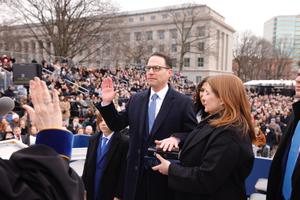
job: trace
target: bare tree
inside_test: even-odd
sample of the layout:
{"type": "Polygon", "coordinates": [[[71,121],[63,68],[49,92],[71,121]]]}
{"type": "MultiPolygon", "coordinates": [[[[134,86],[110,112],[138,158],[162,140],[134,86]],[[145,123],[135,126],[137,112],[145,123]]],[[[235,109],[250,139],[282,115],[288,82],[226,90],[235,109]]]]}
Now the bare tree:
{"type": "Polygon", "coordinates": [[[292,46],[291,48],[292,43],[293,42],[288,39],[281,39],[274,47],[273,55],[274,63],[273,62],[274,68],[274,74],[273,78],[276,79],[284,78],[286,79],[290,77],[291,67],[292,62],[291,58],[292,52],[292,46]]]}
{"type": "Polygon", "coordinates": [[[235,38],[236,40],[236,46],[233,53],[234,59],[234,66],[233,70],[236,74],[239,77],[244,81],[246,81],[250,79],[249,74],[253,68],[251,62],[251,58],[255,57],[255,52],[254,48],[256,41],[257,43],[258,38],[253,35],[253,34],[249,32],[245,32],[241,34],[237,34],[235,38]]]}
{"type": "Polygon", "coordinates": [[[47,53],[72,58],[84,51],[90,53],[82,58],[84,59],[99,49],[103,47],[109,41],[109,37],[107,37],[107,32],[112,29],[112,25],[114,25],[113,18],[116,8],[111,3],[98,0],[16,0],[14,1],[6,1],[7,5],[17,13],[24,20],[22,21],[31,32],[35,39],[40,42],[41,46],[47,53]],[[53,45],[54,52],[51,51],[51,45],[44,45],[44,42],[53,45]]]}
{"type": "Polygon", "coordinates": [[[149,38],[148,32],[134,32],[133,38],[134,42],[129,42],[128,36],[126,32],[119,33],[123,36],[121,41],[119,41],[119,48],[121,49],[120,54],[121,55],[125,58],[126,62],[126,64],[128,64],[132,63],[138,65],[142,65],[146,63],[147,62],[147,58],[152,54],[154,48],[157,47],[156,42],[149,38]]]}
{"type": "Polygon", "coordinates": [[[176,9],[172,8],[168,12],[171,17],[174,25],[177,28],[170,30],[173,39],[176,39],[176,44],[179,50],[179,68],[180,72],[183,68],[184,62],[184,56],[188,53],[193,53],[203,55],[208,55],[213,53],[212,49],[215,43],[215,42],[208,39],[213,38],[214,32],[214,28],[211,24],[207,23],[208,18],[207,17],[207,13],[204,13],[199,10],[199,5],[195,4],[183,4],[180,8],[176,9]],[[203,22],[200,26],[199,21],[203,22]]]}
{"type": "Polygon", "coordinates": [[[285,79],[289,78],[290,74],[291,66],[290,68],[291,62],[290,57],[291,51],[288,47],[286,42],[280,43],[280,45],[275,46],[270,43],[264,39],[260,38],[249,32],[245,32],[236,36],[236,46],[233,53],[234,57],[234,65],[233,70],[241,79],[245,81],[259,79],[285,79]]]}

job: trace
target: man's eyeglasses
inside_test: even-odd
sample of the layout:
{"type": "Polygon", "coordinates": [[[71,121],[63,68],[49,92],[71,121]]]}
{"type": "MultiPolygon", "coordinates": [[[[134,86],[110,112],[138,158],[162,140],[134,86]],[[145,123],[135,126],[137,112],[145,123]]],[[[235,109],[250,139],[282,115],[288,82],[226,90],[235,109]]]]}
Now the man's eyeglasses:
{"type": "Polygon", "coordinates": [[[145,66],[145,70],[148,71],[152,70],[151,69],[155,72],[157,72],[161,70],[162,69],[171,69],[169,67],[165,67],[157,65],[153,66],[145,66]]]}

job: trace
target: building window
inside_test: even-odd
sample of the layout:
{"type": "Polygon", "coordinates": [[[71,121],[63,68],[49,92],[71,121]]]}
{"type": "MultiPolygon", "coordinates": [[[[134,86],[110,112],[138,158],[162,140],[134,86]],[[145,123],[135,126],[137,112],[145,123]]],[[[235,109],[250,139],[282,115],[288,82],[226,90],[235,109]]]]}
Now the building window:
{"type": "Polygon", "coordinates": [[[172,67],[174,68],[177,67],[177,59],[175,58],[171,58],[172,67]]]}
{"type": "Polygon", "coordinates": [[[38,42],[40,50],[41,49],[43,49],[44,45],[43,46],[43,41],[39,40],[38,42]]]}
{"type": "Polygon", "coordinates": [[[32,52],[35,52],[36,50],[36,43],[33,41],[31,41],[31,48],[32,52]]]}
{"type": "Polygon", "coordinates": [[[128,18],[129,22],[134,22],[134,18],[129,18],[129,20],[128,18]]]}
{"type": "Polygon", "coordinates": [[[184,32],[183,33],[184,37],[185,37],[189,38],[191,35],[191,29],[189,28],[184,28],[184,32]]]}
{"type": "Polygon", "coordinates": [[[182,15],[178,12],[176,12],[175,15],[176,17],[180,17],[182,15]]]}
{"type": "Polygon", "coordinates": [[[143,48],[144,49],[142,45],[138,45],[136,48],[137,53],[138,52],[142,52],[143,48]]]}
{"type": "Polygon", "coordinates": [[[124,37],[125,41],[130,41],[130,33],[124,33],[124,37]]]}
{"type": "Polygon", "coordinates": [[[199,83],[202,81],[202,77],[200,76],[196,76],[196,82],[199,83]]]}
{"type": "MultiPolygon", "coordinates": [[[[16,45],[16,50],[20,52],[21,50],[22,52],[22,46],[21,42],[17,42],[16,45]]],[[[43,42],[41,48],[40,46],[41,50],[42,50],[44,46],[43,47],[43,42]]]]}
{"type": "Polygon", "coordinates": [[[184,58],[184,67],[190,67],[190,58],[184,58]]]}
{"type": "Polygon", "coordinates": [[[105,55],[108,56],[111,54],[111,50],[110,47],[106,47],[105,51],[105,55]]]}
{"type": "Polygon", "coordinates": [[[49,41],[47,41],[47,48],[49,48],[50,50],[51,46],[51,42],[49,41]]]}
{"type": "Polygon", "coordinates": [[[9,44],[5,42],[4,45],[4,50],[7,51],[10,49],[9,46],[9,44]]]}
{"type": "Polygon", "coordinates": [[[198,50],[200,51],[204,51],[204,42],[198,42],[198,50]]]}
{"type": "Polygon", "coordinates": [[[164,45],[159,45],[159,52],[164,52],[164,45]]]}
{"type": "Polygon", "coordinates": [[[205,36],[205,26],[200,26],[202,27],[197,27],[197,35],[200,36],[205,36]]]}
{"type": "Polygon", "coordinates": [[[162,17],[162,19],[167,19],[168,17],[168,15],[167,14],[163,14],[162,17]]]}
{"type": "Polygon", "coordinates": [[[146,32],[147,40],[153,40],[153,32],[152,31],[148,31],[146,32]]]}
{"type": "Polygon", "coordinates": [[[190,52],[190,43],[188,42],[183,45],[185,53],[186,52],[190,52]]]}
{"type": "Polygon", "coordinates": [[[172,39],[177,39],[177,29],[170,29],[170,34],[172,39]]]}
{"type": "Polygon", "coordinates": [[[144,21],[144,16],[143,16],[139,18],[141,20],[139,21],[144,21]]]}
{"type": "Polygon", "coordinates": [[[135,39],[135,41],[140,41],[141,39],[141,32],[136,32],[134,33],[135,39]]]}
{"type": "Polygon", "coordinates": [[[138,65],[142,64],[141,63],[141,59],[139,58],[134,58],[134,63],[138,65]]]}
{"type": "Polygon", "coordinates": [[[173,52],[177,52],[177,44],[172,44],[171,47],[171,51],[173,52]]]}
{"type": "Polygon", "coordinates": [[[204,58],[202,57],[198,57],[197,62],[197,66],[200,67],[204,67],[204,58]]]}
{"type": "Polygon", "coordinates": [[[150,18],[151,20],[155,20],[156,18],[155,14],[154,16],[153,14],[150,18]]]}
{"type": "Polygon", "coordinates": [[[164,39],[165,37],[164,33],[166,32],[163,30],[159,30],[158,33],[159,39],[164,39]]]}
{"type": "Polygon", "coordinates": [[[148,53],[152,53],[153,51],[153,46],[151,45],[150,44],[147,48],[148,53]]]}
{"type": "MultiPolygon", "coordinates": [[[[24,42],[24,51],[27,52],[29,51],[29,46],[28,42],[24,42]]],[[[50,49],[51,48],[51,44],[50,42],[50,47],[47,47],[50,49]]],[[[0,50],[1,48],[1,43],[0,45],[0,50]]]]}

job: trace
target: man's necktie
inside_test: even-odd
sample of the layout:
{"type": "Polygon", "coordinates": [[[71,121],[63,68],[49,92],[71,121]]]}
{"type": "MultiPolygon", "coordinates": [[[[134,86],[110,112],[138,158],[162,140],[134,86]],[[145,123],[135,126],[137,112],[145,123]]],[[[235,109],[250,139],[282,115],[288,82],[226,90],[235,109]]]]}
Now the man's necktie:
{"type": "Polygon", "coordinates": [[[149,133],[150,133],[154,123],[155,117],[156,105],[156,101],[158,97],[158,95],[157,94],[153,94],[151,98],[151,100],[148,112],[148,117],[149,133]]]}
{"type": "Polygon", "coordinates": [[[104,154],[106,150],[108,145],[107,144],[108,139],[106,137],[102,137],[101,146],[101,156],[103,156],[103,154],[104,154]]]}
{"type": "Polygon", "coordinates": [[[103,172],[104,169],[103,154],[106,152],[108,145],[107,143],[108,139],[104,137],[102,137],[101,142],[101,147],[99,142],[97,157],[96,169],[94,179],[94,198],[95,200],[98,199],[98,195],[100,194],[100,185],[101,179],[103,172]]]}
{"type": "Polygon", "coordinates": [[[300,122],[299,120],[292,139],[287,161],[286,166],[284,177],[284,180],[282,190],[283,195],[285,199],[285,200],[289,200],[291,198],[292,186],[292,177],[297,160],[299,154],[300,140],[300,122]]]}

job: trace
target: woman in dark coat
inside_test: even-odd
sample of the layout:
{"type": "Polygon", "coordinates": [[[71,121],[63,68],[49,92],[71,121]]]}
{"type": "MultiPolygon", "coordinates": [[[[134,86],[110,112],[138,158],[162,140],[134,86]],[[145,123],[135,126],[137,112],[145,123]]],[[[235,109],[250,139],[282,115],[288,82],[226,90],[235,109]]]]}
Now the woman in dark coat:
{"type": "Polygon", "coordinates": [[[196,91],[193,96],[194,109],[195,109],[196,116],[198,123],[203,119],[208,116],[208,112],[207,114],[204,110],[205,109],[202,102],[201,103],[201,98],[203,94],[203,89],[202,87],[204,83],[205,83],[208,78],[209,77],[205,77],[197,86],[196,91]]]}
{"type": "Polygon", "coordinates": [[[208,78],[202,87],[204,89],[202,99],[205,110],[209,115],[199,123],[197,127],[192,131],[184,142],[179,158],[181,164],[171,163],[157,154],[157,157],[162,163],[152,168],[157,170],[163,174],[168,175],[168,186],[175,190],[175,200],[221,200],[225,199],[236,200],[246,200],[245,180],[250,173],[252,168],[254,159],[251,142],[255,138],[253,125],[251,118],[250,107],[242,81],[237,77],[233,75],[221,75],[208,78]]]}

